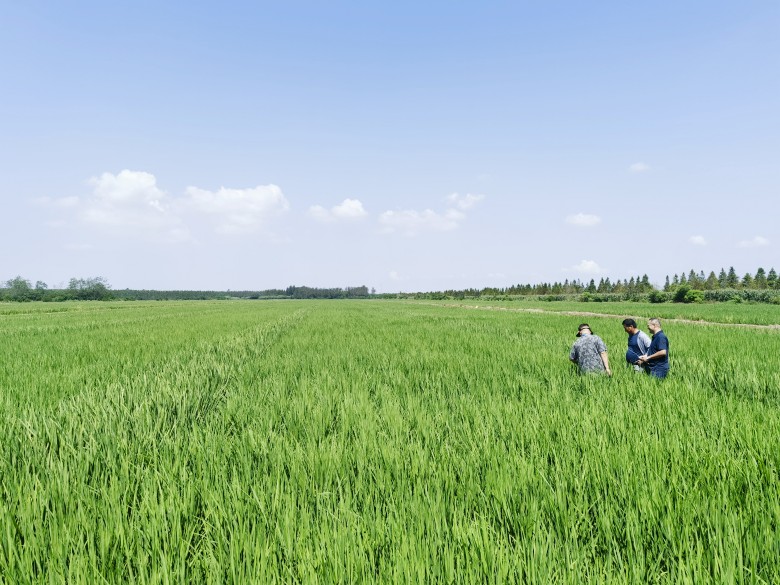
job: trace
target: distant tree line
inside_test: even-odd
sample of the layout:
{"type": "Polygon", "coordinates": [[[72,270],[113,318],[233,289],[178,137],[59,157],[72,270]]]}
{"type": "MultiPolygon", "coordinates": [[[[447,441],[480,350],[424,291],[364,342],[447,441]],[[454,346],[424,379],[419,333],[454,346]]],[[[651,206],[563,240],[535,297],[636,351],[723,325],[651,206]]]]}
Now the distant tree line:
{"type": "Polygon", "coordinates": [[[367,286],[339,288],[317,288],[302,286],[290,286],[285,289],[270,289],[259,291],[203,291],[181,290],[162,291],[158,290],[112,290],[107,280],[102,277],[80,278],[71,278],[66,288],[49,288],[46,283],[37,280],[33,286],[30,280],[18,276],[0,284],[0,300],[22,302],[32,301],[55,302],[74,300],[206,300],[239,299],[330,299],[367,298],[376,292],[373,288],[370,292],[367,286]]]}
{"type": "Polygon", "coordinates": [[[679,287],[686,286],[690,289],[707,290],[727,289],[734,290],[744,289],[749,290],[780,289],[780,281],[774,268],[770,269],[768,273],[762,268],[758,268],[755,274],[746,273],[741,277],[737,275],[734,267],[730,267],[728,271],[722,268],[717,276],[713,270],[706,277],[704,271],[696,272],[691,269],[688,273],[674,274],[672,278],[666,276],[663,290],[668,292],[677,290],[679,287]]]}
{"type": "Polygon", "coordinates": [[[732,301],[737,302],[746,301],[780,303],[780,280],[774,268],[770,269],[768,273],[762,268],[758,268],[755,274],[745,273],[741,278],[731,266],[727,272],[723,267],[717,275],[712,270],[707,276],[703,271],[697,272],[691,269],[686,276],[684,272],[671,278],[667,276],[662,291],[654,291],[650,296],[651,302],[663,302],[668,300],[685,303],[709,301],[732,301]]]}
{"type": "Polygon", "coordinates": [[[462,292],[469,294],[476,292],[482,295],[538,296],[551,295],[567,295],[587,293],[619,293],[629,295],[636,295],[652,291],[654,288],[646,274],[628,279],[612,281],[608,277],[600,279],[598,283],[592,278],[589,282],[583,282],[577,279],[551,283],[545,282],[537,284],[518,284],[503,288],[486,287],[480,290],[468,289],[462,292]]]}
{"type": "Polygon", "coordinates": [[[759,267],[755,274],[747,273],[740,278],[732,266],[728,271],[722,268],[717,276],[713,270],[707,275],[702,271],[692,271],[666,276],[664,286],[659,290],[650,283],[647,275],[612,281],[607,277],[600,278],[598,282],[593,279],[586,283],[577,279],[560,282],[532,284],[519,284],[503,288],[488,287],[480,289],[449,290],[432,292],[402,293],[381,296],[438,300],[453,299],[513,300],[526,298],[550,301],[571,300],[590,302],[631,301],[668,302],[763,302],[780,304],[780,279],[773,267],[768,272],[759,267]]]}
{"type": "Polygon", "coordinates": [[[232,299],[337,299],[356,298],[366,298],[370,296],[369,289],[365,286],[338,288],[317,288],[302,286],[290,286],[285,289],[269,289],[257,291],[198,291],[176,290],[168,291],[146,290],[134,290],[128,289],[114,291],[116,298],[126,300],[209,300],[232,299]]]}
{"type": "Polygon", "coordinates": [[[66,289],[50,289],[46,283],[41,281],[36,281],[34,285],[28,279],[18,276],[5,282],[5,287],[0,290],[0,300],[21,302],[32,301],[42,301],[53,302],[71,300],[110,300],[115,298],[106,279],[101,277],[81,278],[71,278],[66,289]]]}
{"type": "Polygon", "coordinates": [[[269,289],[257,291],[132,290],[112,290],[104,277],[71,278],[66,289],[50,289],[44,282],[38,281],[33,285],[29,280],[18,276],[4,283],[4,288],[0,288],[0,300],[11,301],[122,300],[194,300],[241,299],[350,299],[373,298],[459,299],[508,300],[530,298],[550,301],[573,300],[592,302],[624,301],[677,302],[767,302],[780,304],[780,278],[773,267],[768,272],[759,267],[755,273],[745,273],[741,278],[731,266],[728,271],[722,268],[719,273],[692,270],[666,277],[662,288],[653,287],[646,274],[625,279],[612,281],[608,276],[583,282],[577,279],[533,284],[518,284],[500,288],[492,287],[424,292],[377,293],[365,286],[338,288],[320,288],[304,286],[289,286],[284,289],[269,289]]]}

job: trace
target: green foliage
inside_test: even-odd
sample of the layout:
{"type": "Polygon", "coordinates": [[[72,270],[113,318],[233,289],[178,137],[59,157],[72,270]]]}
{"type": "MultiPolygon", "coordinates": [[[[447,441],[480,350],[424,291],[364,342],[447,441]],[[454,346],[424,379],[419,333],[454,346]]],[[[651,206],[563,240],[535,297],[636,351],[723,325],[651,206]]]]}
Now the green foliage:
{"type": "Polygon", "coordinates": [[[776,299],[780,298],[780,290],[766,289],[757,290],[733,289],[719,289],[721,290],[704,291],[704,301],[711,302],[740,302],[745,301],[761,303],[774,303],[776,299]]]}
{"type": "Polygon", "coordinates": [[[686,292],[684,297],[683,302],[688,303],[699,303],[703,302],[704,298],[704,292],[700,290],[691,289],[686,292]]]}
{"type": "Polygon", "coordinates": [[[104,277],[92,277],[84,279],[71,278],[69,282],[68,289],[71,298],[78,300],[111,300],[112,296],[108,282],[104,277]]]}
{"type": "Polygon", "coordinates": [[[691,289],[688,285],[679,285],[675,290],[673,294],[672,301],[676,303],[681,303],[686,302],[686,296],[691,289]]]}
{"type": "Polygon", "coordinates": [[[34,293],[29,280],[22,278],[20,275],[6,282],[6,292],[5,296],[8,300],[22,302],[34,300],[34,293]]]}
{"type": "Polygon", "coordinates": [[[617,302],[625,300],[625,295],[620,294],[600,293],[592,293],[586,292],[580,295],[578,300],[581,302],[617,302]]]}
{"type": "Polygon", "coordinates": [[[648,301],[655,304],[667,302],[669,299],[669,294],[663,291],[653,290],[648,295],[648,301]]]}

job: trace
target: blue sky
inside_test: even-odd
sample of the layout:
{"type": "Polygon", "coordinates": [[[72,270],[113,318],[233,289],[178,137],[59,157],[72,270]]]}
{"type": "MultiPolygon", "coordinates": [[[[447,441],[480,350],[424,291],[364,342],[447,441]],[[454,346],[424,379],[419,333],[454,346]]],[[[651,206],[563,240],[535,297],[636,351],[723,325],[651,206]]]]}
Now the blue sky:
{"type": "Polygon", "coordinates": [[[560,2],[132,2],[0,3],[0,48],[3,89],[0,93],[0,281],[19,275],[57,287],[72,277],[104,276],[116,288],[199,289],[260,289],[302,285],[327,287],[367,285],[383,292],[449,289],[608,276],[613,279],[647,273],[659,285],[666,274],[733,266],[741,273],[780,266],[777,200],[780,195],[780,4],[773,2],[661,2],[644,4],[560,2]]]}

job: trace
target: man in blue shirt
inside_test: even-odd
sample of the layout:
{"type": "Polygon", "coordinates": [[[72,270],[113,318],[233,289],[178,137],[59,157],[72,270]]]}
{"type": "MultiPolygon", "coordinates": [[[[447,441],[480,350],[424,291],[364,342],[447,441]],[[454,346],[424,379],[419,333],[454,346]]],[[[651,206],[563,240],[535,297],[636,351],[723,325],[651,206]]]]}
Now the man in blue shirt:
{"type": "Polygon", "coordinates": [[[636,372],[643,372],[643,368],[638,363],[639,356],[646,355],[651,343],[650,337],[638,328],[635,320],[631,318],[627,318],[622,321],[624,329],[628,335],[628,346],[626,354],[626,361],[630,364],[636,372]]]}
{"type": "Polygon", "coordinates": [[[669,341],[665,334],[662,330],[660,320],[657,318],[648,319],[648,328],[653,335],[647,354],[639,357],[639,364],[645,366],[648,373],[657,378],[665,378],[669,370],[669,341]]]}

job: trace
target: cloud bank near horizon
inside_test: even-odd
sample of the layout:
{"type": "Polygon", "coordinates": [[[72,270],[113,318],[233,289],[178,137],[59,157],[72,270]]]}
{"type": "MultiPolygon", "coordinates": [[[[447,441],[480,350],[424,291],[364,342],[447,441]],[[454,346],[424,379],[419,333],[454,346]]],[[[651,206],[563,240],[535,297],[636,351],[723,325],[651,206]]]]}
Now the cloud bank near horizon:
{"type": "Polygon", "coordinates": [[[150,173],[125,169],[116,174],[107,172],[86,181],[92,192],[82,196],[40,199],[39,203],[53,211],[65,214],[65,218],[55,220],[54,225],[77,224],[90,227],[102,232],[126,237],[173,242],[191,241],[202,226],[209,231],[220,234],[258,233],[270,219],[287,211],[289,204],[281,189],[273,184],[244,189],[221,188],[215,192],[192,186],[186,188],[183,195],[174,197],[159,187],[155,176],[150,173]]]}
{"type": "MultiPolygon", "coordinates": [[[[158,185],[156,177],[151,173],[125,169],[116,174],[105,172],[86,181],[91,191],[85,195],[54,198],[41,198],[37,202],[59,216],[48,224],[53,226],[72,225],[85,226],[107,234],[153,241],[190,242],[207,233],[226,236],[261,234],[269,232],[274,220],[289,212],[291,204],[279,186],[271,184],[245,188],[222,187],[213,191],[189,185],[181,195],[173,196],[158,185]]],[[[471,210],[484,199],[484,195],[453,193],[446,197],[444,211],[406,209],[383,211],[376,220],[379,233],[412,236],[422,233],[446,232],[459,228],[471,210]]],[[[307,213],[309,218],[321,223],[354,222],[367,219],[370,215],[359,199],[346,198],[340,203],[329,208],[319,205],[309,206],[307,213]]]]}

